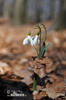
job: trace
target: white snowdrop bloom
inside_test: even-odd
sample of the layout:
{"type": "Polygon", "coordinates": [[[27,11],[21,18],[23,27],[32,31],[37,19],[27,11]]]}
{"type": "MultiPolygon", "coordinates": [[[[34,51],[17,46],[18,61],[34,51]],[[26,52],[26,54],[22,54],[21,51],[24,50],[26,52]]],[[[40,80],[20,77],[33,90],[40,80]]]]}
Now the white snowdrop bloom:
{"type": "Polygon", "coordinates": [[[40,39],[38,39],[38,44],[40,44],[40,39]]]}
{"type": "Polygon", "coordinates": [[[40,44],[40,41],[38,35],[37,35],[33,37],[32,36],[31,45],[34,46],[38,44],[40,44]]]}
{"type": "Polygon", "coordinates": [[[23,45],[27,45],[31,44],[31,41],[32,39],[30,35],[28,35],[23,41],[23,45]]]}

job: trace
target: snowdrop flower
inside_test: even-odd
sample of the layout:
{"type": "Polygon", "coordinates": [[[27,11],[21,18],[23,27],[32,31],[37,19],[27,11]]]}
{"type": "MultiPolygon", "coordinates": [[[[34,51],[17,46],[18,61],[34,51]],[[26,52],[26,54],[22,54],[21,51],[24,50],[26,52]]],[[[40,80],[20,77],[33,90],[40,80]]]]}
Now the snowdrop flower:
{"type": "Polygon", "coordinates": [[[32,37],[31,41],[31,45],[34,46],[38,44],[40,44],[39,36],[37,35],[33,37],[32,37]]]}
{"type": "Polygon", "coordinates": [[[28,35],[23,41],[23,45],[27,45],[31,44],[31,41],[32,39],[30,35],[28,35]]]}

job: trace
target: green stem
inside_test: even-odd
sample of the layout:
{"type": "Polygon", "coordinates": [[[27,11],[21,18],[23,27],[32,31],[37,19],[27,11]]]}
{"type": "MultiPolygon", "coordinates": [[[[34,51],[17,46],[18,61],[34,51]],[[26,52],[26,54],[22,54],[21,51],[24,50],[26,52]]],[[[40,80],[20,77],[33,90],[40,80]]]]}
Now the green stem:
{"type": "Polygon", "coordinates": [[[37,28],[38,26],[39,32],[38,31],[37,35],[40,35],[40,41],[39,50],[40,53],[41,49],[41,28],[38,24],[37,28]]]}
{"type": "Polygon", "coordinates": [[[33,85],[33,91],[36,91],[37,89],[37,82],[35,77],[34,76],[33,85]]]}
{"type": "Polygon", "coordinates": [[[44,29],[45,30],[45,40],[43,41],[43,44],[41,44],[41,32],[42,31],[40,25],[37,26],[38,29],[39,29],[39,32],[37,34],[38,36],[40,36],[39,53],[38,53],[38,57],[39,59],[42,58],[44,53],[45,53],[45,49],[47,49],[45,48],[45,43],[47,39],[47,31],[46,28],[44,24],[41,24],[41,26],[43,26],[44,29]],[[44,53],[43,53],[44,52],[44,53]]]}
{"type": "Polygon", "coordinates": [[[45,31],[45,40],[44,41],[48,40],[47,39],[47,30],[45,25],[43,24],[41,24],[43,27],[45,31]]]}
{"type": "Polygon", "coordinates": [[[41,30],[40,32],[40,52],[41,50],[41,30]]]}

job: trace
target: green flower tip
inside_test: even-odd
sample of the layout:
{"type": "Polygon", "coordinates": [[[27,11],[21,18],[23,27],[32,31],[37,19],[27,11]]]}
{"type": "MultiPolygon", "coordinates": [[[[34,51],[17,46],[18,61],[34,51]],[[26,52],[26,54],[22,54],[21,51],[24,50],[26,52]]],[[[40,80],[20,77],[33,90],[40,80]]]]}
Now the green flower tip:
{"type": "Polygon", "coordinates": [[[31,35],[31,32],[28,32],[28,35],[31,35]]]}
{"type": "Polygon", "coordinates": [[[36,34],[39,36],[40,35],[40,31],[36,34]]]}

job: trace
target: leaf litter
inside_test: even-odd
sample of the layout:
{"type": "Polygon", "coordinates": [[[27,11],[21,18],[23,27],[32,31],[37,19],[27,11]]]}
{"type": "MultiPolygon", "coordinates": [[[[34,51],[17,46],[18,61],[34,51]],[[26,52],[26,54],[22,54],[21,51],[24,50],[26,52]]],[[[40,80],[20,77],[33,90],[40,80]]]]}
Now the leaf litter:
{"type": "MultiPolygon", "coordinates": [[[[22,41],[24,38],[26,34],[33,26],[34,25],[22,26],[15,28],[17,27],[8,27],[8,25],[1,25],[0,28],[0,41],[1,39],[0,46],[0,78],[4,79],[3,80],[7,79],[13,81],[19,81],[23,82],[28,85],[29,88],[32,92],[32,86],[33,82],[32,77],[35,72],[38,76],[38,82],[40,79],[40,81],[42,85],[41,87],[40,84],[37,83],[38,90],[37,88],[38,93],[35,95],[34,96],[35,100],[42,100],[42,98],[46,98],[46,97],[50,98],[54,100],[54,99],[56,100],[60,99],[61,100],[65,100],[66,90],[66,82],[65,84],[66,76],[66,34],[66,30],[55,32],[57,31],[54,31],[48,34],[48,38],[47,43],[49,40],[52,44],[51,48],[48,51],[45,56],[46,56],[46,58],[42,60],[39,61],[36,57],[36,59],[33,63],[32,58],[34,50],[30,49],[30,45],[29,47],[25,47],[22,45],[22,41]],[[5,67],[2,67],[3,66],[5,67]]],[[[45,24],[47,25],[48,28],[49,26],[49,24],[45,24]]],[[[35,57],[35,54],[34,55],[35,57]]]]}

